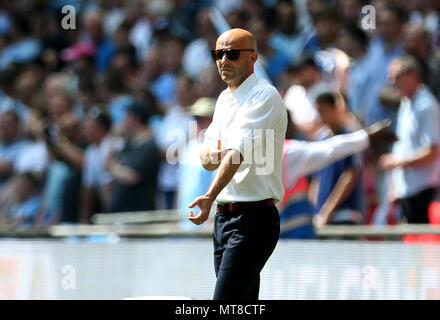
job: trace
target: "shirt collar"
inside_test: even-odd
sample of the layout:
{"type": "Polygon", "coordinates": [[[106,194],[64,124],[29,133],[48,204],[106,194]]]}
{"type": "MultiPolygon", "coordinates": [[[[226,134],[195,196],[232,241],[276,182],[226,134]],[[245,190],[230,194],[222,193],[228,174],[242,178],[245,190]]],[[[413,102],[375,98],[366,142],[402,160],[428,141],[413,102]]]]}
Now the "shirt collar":
{"type": "Polygon", "coordinates": [[[244,98],[247,93],[255,83],[256,83],[258,79],[254,72],[248,76],[232,94],[236,99],[240,100],[240,99],[244,98]]]}

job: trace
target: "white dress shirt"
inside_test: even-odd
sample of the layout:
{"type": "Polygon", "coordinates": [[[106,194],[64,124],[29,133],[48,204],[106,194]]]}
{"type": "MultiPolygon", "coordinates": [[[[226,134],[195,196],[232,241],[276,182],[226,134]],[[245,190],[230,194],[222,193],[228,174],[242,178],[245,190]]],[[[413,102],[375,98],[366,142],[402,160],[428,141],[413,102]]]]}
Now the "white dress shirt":
{"type": "Polygon", "coordinates": [[[287,112],[281,97],[276,89],[265,80],[259,78],[253,73],[232,93],[228,87],[221,93],[217,101],[212,122],[205,135],[204,145],[216,149],[218,140],[221,140],[223,149],[231,149],[239,151],[243,157],[243,162],[231,180],[218,196],[216,202],[220,203],[256,201],[271,198],[281,202],[284,195],[281,173],[282,169],[282,152],[287,126],[287,112]]]}

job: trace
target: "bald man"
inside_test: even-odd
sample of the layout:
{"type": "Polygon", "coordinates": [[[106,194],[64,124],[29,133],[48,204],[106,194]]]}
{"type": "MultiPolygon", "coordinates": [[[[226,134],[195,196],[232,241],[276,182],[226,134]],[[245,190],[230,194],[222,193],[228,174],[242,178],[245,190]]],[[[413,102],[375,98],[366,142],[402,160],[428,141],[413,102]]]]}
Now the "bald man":
{"type": "Polygon", "coordinates": [[[188,219],[198,225],[204,223],[208,218],[212,204],[216,201],[217,207],[214,230],[214,261],[217,280],[213,298],[217,300],[230,299],[258,299],[261,270],[272,253],[278,241],[280,229],[279,216],[275,204],[283,199],[284,191],[281,179],[282,159],[282,149],[287,127],[287,112],[278,91],[265,80],[257,78],[254,72],[254,65],[258,57],[255,37],[248,31],[241,29],[230,29],[219,36],[212,54],[221,77],[228,87],[218,97],[212,122],[207,130],[200,157],[204,168],[208,170],[218,170],[206,193],[193,201],[188,207],[193,208],[197,207],[201,210],[197,215],[191,210],[188,219]]]}

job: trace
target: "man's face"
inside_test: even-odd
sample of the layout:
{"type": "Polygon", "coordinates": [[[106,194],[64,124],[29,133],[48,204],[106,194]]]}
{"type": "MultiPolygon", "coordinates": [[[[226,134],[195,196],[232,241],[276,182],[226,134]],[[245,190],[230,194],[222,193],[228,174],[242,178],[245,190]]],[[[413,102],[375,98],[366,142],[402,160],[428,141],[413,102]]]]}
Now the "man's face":
{"type": "Polygon", "coordinates": [[[401,65],[398,61],[392,62],[389,68],[389,79],[392,85],[394,85],[401,95],[405,96],[408,94],[408,90],[411,86],[411,78],[410,80],[411,73],[407,72],[404,72],[401,65]]]}
{"type": "Polygon", "coordinates": [[[402,35],[402,42],[405,50],[409,53],[417,56],[420,51],[429,51],[429,41],[426,35],[423,31],[423,29],[418,26],[411,25],[407,25],[403,30],[402,35]]]}
{"type": "MultiPolygon", "coordinates": [[[[230,60],[227,56],[227,54],[223,54],[222,58],[216,60],[217,67],[222,80],[229,85],[238,84],[242,82],[252,71],[253,64],[256,60],[257,55],[255,51],[241,51],[237,60],[230,60]]],[[[246,38],[235,37],[233,33],[227,33],[222,35],[217,39],[216,46],[216,50],[246,49],[252,49],[246,38]]]]}
{"type": "Polygon", "coordinates": [[[0,117],[0,131],[1,137],[4,142],[8,142],[12,141],[18,137],[19,130],[19,126],[17,120],[12,116],[6,113],[0,117]]]}
{"type": "Polygon", "coordinates": [[[312,66],[305,66],[298,70],[298,71],[296,75],[298,80],[300,84],[301,85],[307,88],[313,85],[316,81],[317,75],[316,75],[318,71],[317,72],[316,67],[312,66]]]}
{"type": "Polygon", "coordinates": [[[88,142],[92,143],[96,142],[96,139],[99,126],[98,125],[95,120],[91,117],[89,117],[85,120],[83,131],[84,129],[84,135],[88,142]]]}
{"type": "Polygon", "coordinates": [[[385,41],[390,42],[395,41],[399,36],[401,31],[402,25],[395,13],[391,11],[387,10],[379,14],[378,24],[378,28],[380,33],[385,40],[385,41]]]}
{"type": "Polygon", "coordinates": [[[336,107],[327,103],[317,103],[317,108],[323,123],[331,127],[336,123],[336,116],[337,110],[336,112],[336,107]]]}

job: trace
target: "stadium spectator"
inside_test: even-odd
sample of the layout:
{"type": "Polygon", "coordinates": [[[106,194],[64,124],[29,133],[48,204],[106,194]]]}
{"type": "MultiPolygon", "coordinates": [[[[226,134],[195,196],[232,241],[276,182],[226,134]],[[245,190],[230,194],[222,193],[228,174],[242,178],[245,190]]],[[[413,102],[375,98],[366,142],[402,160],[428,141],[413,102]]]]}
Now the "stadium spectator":
{"type": "Polygon", "coordinates": [[[377,11],[377,20],[378,34],[371,40],[367,55],[367,59],[366,63],[370,68],[369,81],[370,85],[367,89],[368,94],[366,108],[363,114],[365,114],[365,124],[368,125],[378,120],[382,120],[388,117],[395,121],[396,110],[385,107],[379,100],[381,90],[387,86],[387,70],[391,61],[395,58],[403,55],[404,51],[400,39],[401,31],[406,18],[405,12],[399,7],[388,3],[383,9],[377,11]]]}
{"type": "Polygon", "coordinates": [[[111,174],[113,178],[111,189],[109,209],[110,212],[120,212],[133,211],[152,210],[156,209],[157,178],[161,159],[159,150],[155,143],[152,131],[147,125],[150,115],[149,106],[135,102],[128,107],[123,126],[123,133],[127,139],[126,143],[120,151],[116,152],[111,151],[108,156],[106,164],[106,168],[111,174]]]}
{"type": "Polygon", "coordinates": [[[76,223],[78,220],[81,173],[83,162],[83,154],[84,144],[80,129],[80,125],[73,111],[73,100],[71,96],[64,91],[60,91],[47,98],[47,107],[48,121],[47,126],[44,130],[45,136],[45,142],[51,159],[48,170],[44,188],[43,203],[41,210],[37,218],[38,223],[45,224],[55,224],[59,222],[68,223],[76,223]]]}
{"type": "Polygon", "coordinates": [[[422,25],[412,24],[409,23],[404,26],[402,40],[404,49],[407,53],[416,57],[422,66],[426,83],[436,96],[438,98],[440,98],[440,58],[435,55],[430,45],[430,37],[428,32],[422,25]]]}
{"type": "MultiPolygon", "coordinates": [[[[316,190],[316,197],[311,197],[316,199],[316,214],[315,219],[316,227],[319,228],[327,224],[360,224],[364,222],[365,212],[363,205],[362,192],[362,160],[360,154],[355,154],[340,160],[323,168],[316,173],[314,182],[317,183],[314,190],[316,190]]],[[[332,135],[344,134],[352,132],[356,124],[353,124],[353,118],[349,113],[345,105],[342,96],[331,92],[319,95],[316,100],[318,111],[323,122],[331,131],[332,135]]],[[[358,124],[356,129],[361,128],[358,124]]]]}
{"type": "Polygon", "coordinates": [[[158,180],[158,187],[163,199],[163,207],[166,209],[174,209],[177,185],[177,173],[183,146],[188,142],[189,136],[190,123],[193,119],[188,113],[188,109],[194,102],[194,96],[193,92],[194,82],[191,77],[184,75],[180,75],[177,81],[177,103],[168,109],[163,117],[160,129],[156,138],[156,141],[164,157],[160,168],[158,180]]]}
{"type": "Polygon", "coordinates": [[[202,8],[197,15],[196,22],[197,26],[196,29],[198,37],[188,44],[185,50],[182,62],[184,71],[196,80],[197,80],[202,73],[204,69],[213,64],[210,52],[211,48],[215,47],[215,43],[217,34],[211,21],[209,8],[202,8]]]}
{"type": "Polygon", "coordinates": [[[321,70],[317,64],[313,55],[309,54],[303,54],[298,60],[294,66],[294,75],[295,83],[287,91],[284,97],[284,102],[290,114],[291,119],[300,132],[304,134],[307,139],[316,139],[326,134],[327,130],[323,125],[319,117],[315,104],[316,97],[321,93],[334,90],[334,86],[323,78],[321,70]]]}
{"type": "Polygon", "coordinates": [[[115,53],[116,48],[113,40],[105,35],[103,27],[103,17],[101,13],[97,11],[90,11],[85,13],[83,22],[85,34],[84,36],[85,40],[91,42],[96,47],[96,51],[94,57],[96,71],[101,72],[107,70],[111,60],[115,53]]]}
{"type": "MultiPolygon", "coordinates": [[[[190,138],[185,147],[178,169],[177,206],[183,218],[187,218],[187,208],[189,203],[197,196],[207,191],[216,171],[206,171],[199,160],[199,156],[202,146],[205,132],[212,120],[215,104],[215,99],[203,97],[197,100],[189,109],[189,113],[193,116],[196,122],[197,129],[194,135],[189,137],[190,138]]],[[[181,221],[181,226],[186,229],[193,229],[198,228],[193,223],[186,219],[181,221]]]]}
{"type": "Polygon", "coordinates": [[[15,13],[11,15],[11,26],[8,33],[10,39],[9,43],[0,53],[0,70],[4,70],[13,63],[26,63],[31,61],[39,55],[41,51],[41,44],[39,40],[32,36],[30,23],[28,17],[21,13],[15,13]]]}
{"type": "Polygon", "coordinates": [[[16,86],[14,85],[20,77],[21,73],[19,69],[14,67],[9,68],[4,70],[0,70],[0,114],[5,111],[9,110],[13,111],[19,116],[20,120],[24,120],[29,112],[29,107],[21,102],[17,97],[16,92],[16,86]]]}
{"type": "Polygon", "coordinates": [[[146,57],[142,63],[142,71],[139,77],[140,86],[147,85],[149,89],[153,94],[158,102],[166,109],[175,103],[176,94],[175,90],[176,86],[176,79],[174,74],[165,72],[164,65],[164,61],[163,61],[165,53],[163,44],[157,45],[150,49],[146,57]]]}
{"type": "Polygon", "coordinates": [[[109,116],[101,111],[98,107],[93,107],[87,114],[84,126],[84,134],[86,139],[89,144],[86,149],[84,155],[84,165],[82,171],[81,207],[80,218],[79,222],[84,223],[90,223],[90,219],[93,214],[100,212],[107,212],[110,199],[110,185],[112,177],[105,167],[106,160],[112,146],[112,139],[109,134],[111,127],[111,121],[109,116]]]}
{"type": "Polygon", "coordinates": [[[105,74],[102,82],[101,97],[103,100],[108,102],[108,112],[111,118],[113,124],[117,125],[121,125],[124,120],[126,115],[127,109],[134,101],[132,95],[128,91],[125,85],[124,80],[118,71],[110,69],[105,74]]]}
{"type": "Polygon", "coordinates": [[[40,111],[37,109],[32,109],[25,123],[25,132],[28,143],[22,148],[18,155],[17,159],[14,164],[14,173],[23,173],[30,172],[42,184],[43,184],[47,169],[49,165],[49,157],[44,138],[44,128],[45,124],[40,111]]]}
{"type": "Polygon", "coordinates": [[[14,225],[23,224],[28,226],[33,224],[36,217],[39,211],[41,203],[41,200],[39,184],[39,180],[30,173],[22,173],[13,177],[8,183],[0,197],[0,224],[12,224],[14,225]]]}
{"type": "Polygon", "coordinates": [[[369,93],[368,88],[371,87],[369,74],[371,66],[368,64],[368,60],[366,55],[368,46],[368,37],[365,32],[354,23],[345,23],[341,28],[338,34],[337,47],[349,55],[352,61],[348,74],[348,83],[346,95],[347,97],[349,109],[359,118],[362,123],[365,118],[366,104],[369,93]]]}
{"type": "Polygon", "coordinates": [[[18,156],[27,143],[27,141],[23,139],[20,130],[20,120],[18,116],[14,111],[9,110],[3,112],[0,116],[0,187],[0,194],[2,189],[2,188],[13,172],[13,168],[18,156]]]}
{"type": "Polygon", "coordinates": [[[434,198],[436,189],[439,185],[439,175],[440,167],[439,154],[440,132],[439,122],[440,116],[438,102],[428,87],[423,82],[423,69],[414,57],[405,56],[392,61],[389,69],[391,81],[401,93],[402,98],[398,113],[396,133],[399,139],[393,146],[392,153],[383,155],[380,160],[381,167],[386,170],[392,170],[391,193],[391,201],[398,200],[403,212],[404,220],[408,223],[428,223],[428,206],[434,198]]]}
{"type": "Polygon", "coordinates": [[[321,50],[325,50],[335,46],[337,36],[337,32],[339,28],[339,24],[338,17],[336,13],[335,8],[326,5],[324,9],[320,10],[314,17],[313,22],[315,29],[315,33],[307,38],[307,41],[304,47],[304,51],[312,53],[315,53],[321,50]]]}
{"type": "Polygon", "coordinates": [[[272,31],[267,20],[263,17],[253,17],[248,23],[248,28],[256,37],[259,53],[259,62],[266,71],[270,79],[275,86],[278,84],[278,79],[282,73],[286,71],[290,64],[291,58],[288,53],[275,50],[269,43],[269,39],[271,35],[272,31]]]}
{"type": "Polygon", "coordinates": [[[296,8],[292,1],[279,1],[275,8],[276,12],[274,19],[276,22],[275,29],[268,39],[268,44],[280,53],[288,56],[292,62],[295,62],[303,51],[310,36],[310,30],[306,29],[302,29],[298,22],[296,8]]]}

